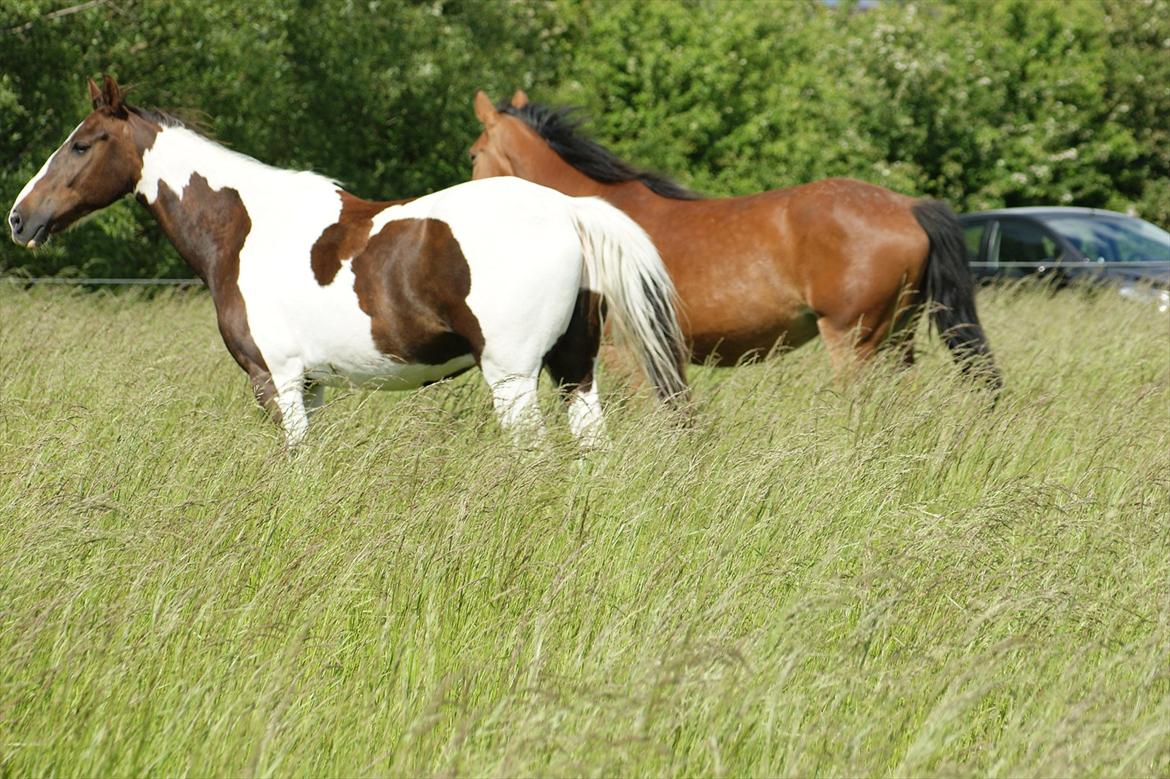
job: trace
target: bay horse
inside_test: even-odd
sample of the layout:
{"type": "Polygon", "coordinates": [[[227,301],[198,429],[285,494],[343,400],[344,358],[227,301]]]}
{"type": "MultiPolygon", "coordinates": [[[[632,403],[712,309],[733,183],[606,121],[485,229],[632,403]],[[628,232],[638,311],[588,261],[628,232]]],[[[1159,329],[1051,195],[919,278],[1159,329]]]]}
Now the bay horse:
{"type": "Polygon", "coordinates": [[[650,239],[630,218],[598,198],[575,198],[515,177],[473,181],[408,201],[367,201],[354,196],[323,175],[275,168],[223,147],[163,113],[129,105],[115,79],[105,75],[102,86],[87,81],[93,109],[22,190],[8,216],[13,240],[33,249],[86,214],[132,193],[155,217],[177,250],[209,287],[220,333],[232,357],[248,374],[257,399],[283,427],[288,445],[296,446],[307,434],[309,410],[323,402],[323,384],[342,381],[390,389],[414,388],[478,366],[491,390],[500,424],[518,438],[542,433],[535,388],[544,366],[565,394],[571,433],[586,446],[603,437],[603,420],[593,373],[605,309],[629,339],[653,387],[664,401],[675,402],[685,394],[685,345],[676,319],[673,285],[650,239]]]}
{"type": "Polygon", "coordinates": [[[482,90],[475,96],[475,112],[484,129],[470,148],[474,180],[505,175],[525,178],[572,195],[600,196],[629,214],[653,238],[679,293],[681,321],[695,360],[729,366],[782,345],[795,348],[821,334],[838,374],[884,345],[896,344],[906,365],[913,362],[913,331],[924,302],[933,300],[933,322],[964,369],[974,366],[994,388],[1002,384],[977,315],[961,227],[952,211],[942,202],[915,199],[872,184],[840,177],[746,196],[715,199],[702,197],[661,176],[634,167],[583,134],[571,110],[532,103],[521,89],[508,101],[495,106],[482,90]]]}

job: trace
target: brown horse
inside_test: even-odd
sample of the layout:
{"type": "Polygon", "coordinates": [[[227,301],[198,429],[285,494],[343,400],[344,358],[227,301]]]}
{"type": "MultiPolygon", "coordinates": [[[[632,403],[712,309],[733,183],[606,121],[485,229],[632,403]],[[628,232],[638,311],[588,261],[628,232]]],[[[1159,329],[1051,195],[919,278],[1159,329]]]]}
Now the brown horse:
{"type": "Polygon", "coordinates": [[[975,362],[993,385],[1000,383],[975,307],[974,291],[959,223],[945,203],[915,199],[866,182],[837,178],[747,196],[717,199],[701,197],[660,176],[633,167],[582,134],[569,109],[555,109],[530,102],[522,90],[496,107],[481,90],[475,98],[475,111],[485,129],[470,149],[475,179],[505,175],[518,176],[572,195],[598,195],[624,210],[651,235],[672,277],[681,301],[681,321],[695,359],[727,366],[782,345],[796,348],[821,333],[837,370],[871,356],[881,345],[896,344],[906,364],[913,363],[913,331],[923,304],[931,299],[933,321],[965,369],[975,362]]]}

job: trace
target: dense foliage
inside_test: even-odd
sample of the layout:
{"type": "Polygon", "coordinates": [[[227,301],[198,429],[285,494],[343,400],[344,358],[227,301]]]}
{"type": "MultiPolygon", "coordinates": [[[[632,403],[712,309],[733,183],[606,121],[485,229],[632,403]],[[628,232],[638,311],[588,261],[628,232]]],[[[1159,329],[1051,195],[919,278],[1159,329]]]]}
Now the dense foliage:
{"type": "MultiPolygon", "coordinates": [[[[202,115],[215,136],[240,151],[280,166],[312,167],[371,197],[422,194],[468,178],[467,148],[478,132],[470,100],[480,86],[499,99],[524,86],[535,100],[584,106],[598,138],[641,165],[658,169],[711,194],[744,193],[834,175],[854,176],[910,193],[945,197],[962,209],[1047,202],[1129,209],[1161,224],[1170,223],[1170,0],[961,0],[915,3],[888,0],[865,12],[848,3],[693,0],[371,0],[364,2],[253,0],[248,2],[7,0],[0,11],[0,199],[6,206],[86,111],[84,79],[107,71],[136,86],[137,102],[202,115]]],[[[157,277],[187,273],[145,211],[127,199],[35,256],[5,244],[0,250],[0,269],[157,277]]]]}

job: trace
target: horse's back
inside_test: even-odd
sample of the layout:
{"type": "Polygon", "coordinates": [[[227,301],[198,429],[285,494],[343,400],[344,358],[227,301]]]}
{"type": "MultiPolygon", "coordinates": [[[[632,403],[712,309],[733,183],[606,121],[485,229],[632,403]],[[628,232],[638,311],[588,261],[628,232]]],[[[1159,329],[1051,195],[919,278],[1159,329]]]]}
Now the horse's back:
{"type": "Polygon", "coordinates": [[[872,183],[846,178],[830,178],[757,195],[760,215],[770,248],[770,259],[811,310],[821,316],[840,311],[843,320],[884,305],[905,285],[918,286],[930,248],[929,239],[911,210],[917,200],[872,183]]]}
{"type": "Polygon", "coordinates": [[[822,265],[839,265],[836,270],[843,272],[850,268],[857,270],[857,263],[868,265],[874,256],[880,256],[884,265],[898,265],[901,271],[921,262],[929,248],[929,240],[911,211],[916,199],[871,183],[845,178],[833,178],[776,191],[785,198],[778,218],[794,251],[806,256],[823,257],[822,265]]]}
{"type": "Polygon", "coordinates": [[[502,177],[464,182],[413,201],[402,209],[401,215],[416,215],[448,222],[466,252],[488,263],[521,261],[527,255],[575,247],[571,200],[567,195],[523,179],[502,177]]]}

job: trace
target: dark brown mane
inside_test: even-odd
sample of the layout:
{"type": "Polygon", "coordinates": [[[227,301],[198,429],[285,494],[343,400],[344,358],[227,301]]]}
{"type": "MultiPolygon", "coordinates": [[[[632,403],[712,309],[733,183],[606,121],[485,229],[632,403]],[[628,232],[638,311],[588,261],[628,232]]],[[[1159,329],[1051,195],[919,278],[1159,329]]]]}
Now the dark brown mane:
{"type": "Polygon", "coordinates": [[[133,106],[128,104],[124,106],[128,111],[140,117],[156,123],[162,126],[187,128],[187,123],[168,112],[153,108],[148,108],[133,106]]]}
{"type": "Polygon", "coordinates": [[[150,107],[144,107],[125,104],[124,108],[131,113],[164,127],[172,127],[188,129],[218,143],[223,143],[215,138],[204,115],[198,111],[193,112],[185,110],[181,112],[181,116],[173,112],[150,107]]]}
{"type": "Polygon", "coordinates": [[[542,137],[559,156],[576,169],[595,180],[606,183],[617,183],[638,180],[658,195],[670,198],[687,200],[698,199],[701,195],[662,175],[634,167],[582,133],[581,128],[583,122],[574,116],[576,109],[571,107],[554,108],[531,102],[518,109],[506,101],[497,105],[497,110],[520,119],[542,137]]]}

